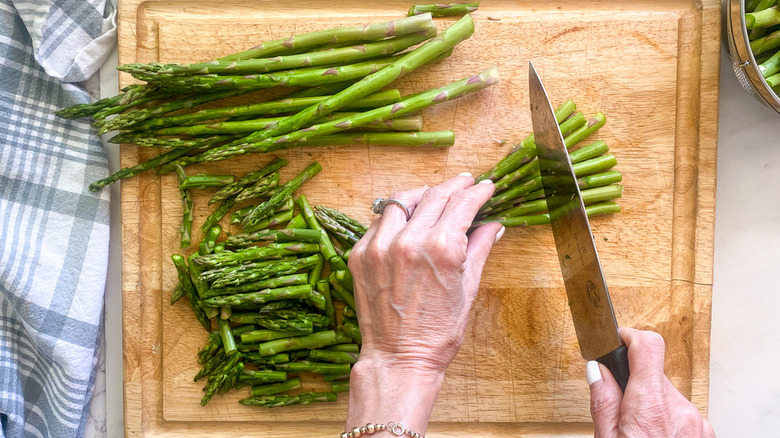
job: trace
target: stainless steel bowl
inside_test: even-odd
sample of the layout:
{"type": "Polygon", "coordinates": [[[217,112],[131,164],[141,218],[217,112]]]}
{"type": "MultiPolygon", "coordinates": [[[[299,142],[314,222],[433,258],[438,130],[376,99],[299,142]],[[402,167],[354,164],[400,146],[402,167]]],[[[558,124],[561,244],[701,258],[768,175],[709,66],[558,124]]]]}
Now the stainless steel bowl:
{"type": "Polygon", "coordinates": [[[780,114],[780,99],[764,79],[759,69],[759,65],[756,61],[751,50],[745,20],[745,0],[723,0],[723,20],[728,41],[728,48],[735,75],[742,86],[746,91],[760,101],[780,114]]]}

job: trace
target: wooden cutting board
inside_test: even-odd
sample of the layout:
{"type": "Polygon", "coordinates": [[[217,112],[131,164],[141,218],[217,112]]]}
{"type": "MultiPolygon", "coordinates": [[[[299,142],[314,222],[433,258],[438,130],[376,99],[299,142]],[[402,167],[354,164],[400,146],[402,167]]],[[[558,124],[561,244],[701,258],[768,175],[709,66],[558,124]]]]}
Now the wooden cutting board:
{"type": "MultiPolygon", "coordinates": [[[[512,144],[531,132],[527,92],[527,61],[533,60],[554,102],[571,97],[587,117],[603,110],[609,121],[593,138],[607,141],[624,175],[623,213],[594,219],[592,224],[620,325],[660,331],[667,340],[666,372],[676,387],[707,414],[715,179],[719,35],[719,1],[682,1],[578,2],[484,1],[475,16],[476,32],[447,59],[401,78],[395,86],[408,93],[443,85],[495,65],[501,73],[501,84],[465,98],[425,110],[425,130],[454,129],[457,144],[442,150],[352,146],[292,150],[279,154],[291,162],[281,175],[285,181],[316,159],[325,170],[301,189],[312,203],[337,208],[368,224],[372,218],[368,207],[374,198],[419,185],[436,184],[463,171],[482,173],[505,155],[512,144]]],[[[490,255],[463,348],[450,369],[433,413],[428,437],[592,436],[588,406],[588,392],[549,228],[509,229],[490,255]]],[[[206,337],[185,304],[167,305],[176,277],[169,255],[177,252],[181,207],[174,177],[146,174],[122,183],[125,422],[127,436],[200,436],[333,437],[343,430],[347,396],[341,395],[338,403],[273,409],[250,408],[237,403],[244,390],[217,397],[206,407],[199,406],[202,384],[191,381],[198,368],[194,356],[206,337]]],[[[260,41],[338,25],[384,21],[402,16],[412,2],[386,0],[380,3],[331,0],[288,2],[278,0],[238,1],[121,0],[119,7],[119,62],[191,62],[211,59],[253,46],[260,41]]],[[[198,172],[243,174],[271,160],[269,156],[252,156],[188,169],[198,172]]],[[[155,154],[126,144],[121,150],[123,168],[155,154]]],[[[205,192],[195,195],[196,228],[210,211],[205,192]]],[[[133,80],[122,73],[120,80],[124,86],[133,80]]],[[[443,28],[454,20],[438,20],[443,28]]]]}

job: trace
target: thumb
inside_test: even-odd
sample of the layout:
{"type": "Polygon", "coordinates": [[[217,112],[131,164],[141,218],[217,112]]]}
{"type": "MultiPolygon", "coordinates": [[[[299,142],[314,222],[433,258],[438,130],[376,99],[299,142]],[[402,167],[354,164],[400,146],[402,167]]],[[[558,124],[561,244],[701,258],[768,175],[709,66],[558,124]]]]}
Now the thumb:
{"type": "Polygon", "coordinates": [[[594,424],[594,438],[614,438],[618,436],[619,422],[621,414],[621,406],[623,394],[619,386],[607,368],[595,361],[588,361],[586,368],[586,377],[590,387],[591,399],[591,413],[594,424]]]}

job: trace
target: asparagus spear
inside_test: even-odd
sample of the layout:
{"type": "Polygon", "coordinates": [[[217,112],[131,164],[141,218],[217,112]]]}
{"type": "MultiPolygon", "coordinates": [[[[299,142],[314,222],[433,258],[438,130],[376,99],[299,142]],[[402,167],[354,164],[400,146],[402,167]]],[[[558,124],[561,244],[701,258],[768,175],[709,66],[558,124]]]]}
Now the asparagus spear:
{"type": "Polygon", "coordinates": [[[262,150],[277,143],[296,141],[316,135],[322,135],[363,126],[373,121],[389,119],[413,112],[436,103],[453,99],[466,93],[490,86],[497,82],[497,71],[492,69],[442,88],[423,93],[390,106],[382,107],[351,118],[314,125],[299,131],[294,131],[314,120],[339,109],[347,102],[372,93],[396,79],[441,55],[472,34],[474,29],[472,19],[467,15],[432,39],[385,68],[367,76],[355,84],[320,103],[305,109],[279,123],[276,128],[258,132],[224,146],[219,147],[191,159],[176,161],[181,165],[225,159],[233,156],[262,150]]]}
{"type": "Polygon", "coordinates": [[[276,407],[294,405],[299,404],[304,405],[316,402],[332,402],[337,400],[337,394],[333,392],[306,392],[296,395],[272,395],[246,398],[238,401],[242,404],[255,406],[276,407]]]}
{"type": "Polygon", "coordinates": [[[219,319],[218,323],[219,331],[225,353],[225,355],[229,357],[235,355],[237,352],[236,346],[235,339],[230,327],[229,322],[225,319],[219,319]]]}
{"type": "Polygon", "coordinates": [[[152,117],[182,109],[191,107],[225,98],[240,95],[248,91],[239,89],[237,90],[230,90],[218,91],[211,93],[201,93],[180,99],[166,101],[158,105],[128,112],[106,121],[99,129],[99,134],[104,134],[113,130],[125,129],[145,120],[152,117]]]}
{"type": "Polygon", "coordinates": [[[259,205],[251,211],[242,221],[242,228],[245,232],[249,232],[257,230],[256,226],[261,220],[266,218],[288,197],[292,195],[300,186],[322,170],[321,165],[315,161],[294,178],[288,182],[267,201],[259,205]]]}
{"type": "MultiPolygon", "coordinates": [[[[509,189],[493,196],[481,209],[481,211],[493,209],[498,205],[507,203],[520,196],[521,196],[543,188],[541,178],[538,174],[538,164],[536,170],[529,175],[531,178],[524,183],[516,185],[509,189]]],[[[615,166],[617,161],[612,153],[573,164],[575,175],[582,176],[606,170],[615,166]]],[[[536,165],[536,162],[531,163],[536,165]]]]}
{"type": "Polygon", "coordinates": [[[307,228],[307,225],[305,220],[301,214],[296,214],[288,223],[285,228],[307,228]]]}
{"type": "Polygon", "coordinates": [[[318,240],[320,252],[329,262],[332,257],[338,257],[334,247],[323,228],[317,220],[314,214],[314,212],[305,195],[301,195],[295,201],[302,215],[306,221],[309,228],[317,231],[321,234],[318,240]]]}
{"type": "Polygon", "coordinates": [[[296,377],[284,382],[281,382],[269,384],[252,386],[251,391],[252,397],[264,396],[276,394],[296,389],[301,388],[301,384],[300,379],[296,377]]]}
{"type": "Polygon", "coordinates": [[[248,173],[235,182],[221,189],[213,195],[209,201],[209,205],[221,201],[238,194],[245,188],[254,184],[263,178],[277,171],[289,163],[286,159],[275,158],[274,160],[262,168],[256,171],[248,173]]]}
{"type": "MultiPolygon", "coordinates": [[[[583,202],[587,205],[594,204],[600,202],[612,200],[622,195],[622,186],[618,185],[607,185],[609,186],[597,187],[581,191],[583,202]]],[[[520,204],[503,211],[499,214],[488,217],[486,220],[518,216],[526,216],[547,211],[547,206],[546,199],[541,199],[520,204]]]]}
{"type": "Polygon", "coordinates": [[[281,339],[307,335],[312,333],[312,330],[301,331],[297,330],[291,331],[278,331],[266,329],[259,329],[241,335],[241,343],[253,343],[269,341],[277,339],[281,339]]]}
{"type": "Polygon", "coordinates": [[[309,349],[320,348],[339,343],[347,343],[349,338],[338,334],[332,330],[317,332],[304,336],[294,337],[283,339],[278,339],[259,344],[259,354],[262,356],[269,356],[283,352],[301,349],[309,349]]]}
{"type": "MultiPolygon", "coordinates": [[[[514,183],[528,177],[538,170],[538,164],[532,161],[536,156],[535,144],[533,142],[528,146],[523,148],[529,158],[526,163],[500,178],[496,183],[498,186],[503,188],[508,187],[514,183]]],[[[585,138],[594,133],[607,122],[603,113],[598,113],[585,124],[567,136],[564,141],[567,148],[571,148],[585,138]]]]}
{"type": "Polygon", "coordinates": [[[316,281],[316,288],[319,293],[324,297],[326,301],[324,311],[330,322],[329,326],[335,326],[336,322],[335,315],[335,310],[333,305],[332,298],[329,281],[326,279],[321,279],[316,281]]]}
{"type": "Polygon", "coordinates": [[[334,222],[354,233],[361,236],[367,231],[367,227],[354,219],[337,210],[323,206],[315,206],[317,217],[328,217],[334,222]]]}
{"type": "Polygon", "coordinates": [[[193,219],[193,203],[191,194],[189,190],[181,187],[187,176],[184,170],[181,166],[176,166],[177,177],[180,190],[180,194],[182,199],[182,222],[180,230],[180,247],[185,248],[189,246],[191,242],[191,231],[193,219]]]}
{"type": "Polygon", "coordinates": [[[194,287],[189,276],[189,272],[184,257],[174,253],[171,257],[175,267],[176,267],[180,286],[182,286],[179,297],[172,296],[171,301],[172,306],[183,294],[190,298],[194,297],[197,303],[197,296],[194,291],[194,287]]]}
{"type": "Polygon", "coordinates": [[[274,382],[281,382],[289,380],[287,372],[270,370],[259,370],[255,371],[249,370],[244,370],[242,374],[238,377],[238,382],[253,385],[261,383],[274,382]]]}
{"type": "MultiPolygon", "coordinates": [[[[149,133],[145,132],[139,133],[132,132],[117,135],[110,142],[132,143],[146,147],[156,147],[167,148],[196,146],[203,147],[236,140],[238,136],[273,128],[289,116],[282,116],[278,117],[234,121],[228,121],[205,124],[169,127],[156,130],[149,133]],[[177,137],[162,139],[157,136],[176,136],[176,135],[199,136],[210,136],[205,138],[185,139],[177,137]]],[[[360,128],[369,131],[418,131],[422,129],[423,123],[422,114],[410,114],[390,120],[372,122],[360,128]]],[[[320,118],[315,122],[320,123],[354,116],[360,114],[355,112],[336,112],[320,118]]]]}
{"type": "Polygon", "coordinates": [[[216,61],[188,65],[174,64],[125,64],[117,69],[134,75],[141,74],[147,80],[156,76],[180,76],[218,74],[239,75],[262,73],[306,67],[330,65],[347,64],[388,55],[394,54],[435,36],[437,31],[435,26],[431,26],[423,31],[385,40],[329,50],[290,55],[285,55],[269,58],[256,58],[244,60],[216,61]]]}
{"type": "Polygon", "coordinates": [[[759,11],[745,14],[746,29],[750,29],[775,26],[775,25],[780,24],[780,6],[773,6],[773,7],[759,11]]]}
{"type": "Polygon", "coordinates": [[[208,298],[201,301],[202,306],[207,307],[236,306],[251,304],[261,304],[271,301],[289,299],[306,299],[311,294],[312,290],[311,285],[306,284],[302,285],[290,286],[274,289],[267,289],[255,292],[208,298]]]}
{"type": "Polygon", "coordinates": [[[331,272],[328,279],[331,286],[331,293],[336,296],[339,300],[343,302],[353,309],[356,309],[355,301],[352,292],[346,290],[342,283],[336,278],[336,272],[331,272]]]}
{"type": "Polygon", "coordinates": [[[325,347],[326,350],[343,352],[354,353],[359,353],[359,344],[337,344],[331,346],[325,347]]]}
{"type": "Polygon", "coordinates": [[[180,184],[180,189],[204,189],[221,188],[234,182],[234,177],[231,175],[211,175],[200,174],[196,175],[185,176],[184,180],[180,184]]]}
{"type": "Polygon", "coordinates": [[[166,153],[161,154],[156,157],[134,166],[121,169],[108,177],[102,179],[90,184],[89,191],[99,191],[105,186],[119,180],[134,176],[146,170],[154,169],[163,164],[167,163],[185,155],[196,148],[178,148],[166,153]]]}
{"type": "Polygon", "coordinates": [[[267,176],[250,186],[244,188],[240,193],[236,195],[235,200],[236,203],[254,198],[261,197],[277,187],[279,182],[279,172],[275,172],[267,176]]]}
{"type": "Polygon", "coordinates": [[[285,54],[295,50],[305,50],[333,42],[354,42],[380,40],[385,38],[404,35],[429,29],[434,26],[430,15],[423,15],[416,17],[404,18],[388,22],[374,23],[363,26],[357,26],[337,28],[313,32],[279,39],[262,43],[248,50],[219,58],[220,61],[237,60],[267,57],[285,54]]]}
{"type": "Polygon", "coordinates": [[[213,253],[215,247],[217,243],[216,242],[220,235],[222,231],[222,226],[216,225],[207,230],[199,249],[198,255],[203,255],[213,253]]]}
{"type": "Polygon", "coordinates": [[[335,381],[330,383],[332,392],[337,393],[348,392],[349,390],[350,385],[349,381],[345,382],[335,381]]]}
{"type": "Polygon", "coordinates": [[[284,229],[280,230],[264,230],[252,233],[242,233],[229,236],[225,242],[227,247],[244,247],[249,245],[253,242],[263,241],[280,242],[300,241],[307,242],[318,242],[321,234],[318,230],[306,229],[284,229]]]}
{"type": "Polygon", "coordinates": [[[294,242],[290,243],[271,244],[264,247],[256,247],[244,249],[236,251],[224,251],[220,253],[200,256],[193,258],[194,263],[204,268],[211,269],[239,264],[264,259],[275,256],[281,256],[299,254],[310,254],[318,252],[318,246],[310,243],[300,243],[294,242]]]}
{"type": "MultiPolygon", "coordinates": [[[[133,129],[157,129],[172,126],[191,125],[198,122],[210,120],[247,116],[278,115],[297,111],[326,100],[329,95],[307,97],[290,97],[275,101],[216,108],[204,109],[194,112],[180,115],[163,117],[148,120],[136,125],[133,129]]],[[[400,92],[396,89],[380,91],[356,100],[345,106],[344,109],[358,109],[373,108],[397,102],[401,99],[400,92]]],[[[174,135],[176,132],[158,130],[154,132],[163,135],[174,135]]]]}
{"type": "MultiPolygon", "coordinates": [[[[548,213],[536,214],[538,215],[522,216],[506,217],[487,219],[476,221],[471,225],[475,227],[490,222],[498,222],[507,227],[545,225],[550,224],[550,218],[548,213]]],[[[614,202],[603,202],[585,206],[586,213],[589,217],[603,214],[616,213],[621,211],[620,206],[614,202]]]]}
{"type": "Polygon", "coordinates": [[[204,365],[195,376],[193,380],[196,382],[202,378],[211,374],[220,368],[225,364],[227,360],[227,356],[224,355],[224,350],[220,347],[216,354],[215,354],[205,361],[204,360],[204,365]]]}
{"type": "Polygon", "coordinates": [[[780,30],[777,30],[768,35],[750,42],[750,46],[753,53],[756,56],[760,55],[776,48],[780,46],[780,30]]]}
{"type": "MultiPolygon", "coordinates": [[[[759,65],[759,67],[763,77],[766,78],[774,75],[775,74],[780,73],[780,50],[775,53],[775,54],[765,61],[759,65]]],[[[778,36],[778,41],[780,41],[780,33],[778,36]]]]}
{"type": "Polygon", "coordinates": [[[340,329],[345,335],[355,340],[358,344],[362,344],[362,337],[359,329],[356,323],[351,320],[347,319],[343,319],[340,329]]]}
{"type": "Polygon", "coordinates": [[[91,116],[101,110],[118,104],[122,98],[122,94],[118,94],[118,95],[101,99],[95,102],[87,104],[78,104],[55,112],[55,115],[62,118],[69,119],[78,119],[78,118],[91,116]]]}
{"type": "MultiPolygon", "coordinates": [[[[250,283],[274,276],[292,274],[302,269],[310,268],[316,265],[320,257],[317,253],[311,256],[293,260],[289,262],[285,261],[255,268],[230,268],[213,275],[204,275],[203,279],[213,279],[212,287],[216,288],[235,287],[246,283],[250,283]]],[[[207,274],[212,273],[209,270],[207,274]]]]}
{"type": "Polygon", "coordinates": [[[278,370],[290,372],[308,372],[320,374],[341,374],[348,373],[351,367],[349,363],[329,363],[306,361],[300,361],[294,362],[281,363],[275,366],[278,370]]]}
{"type": "MultiPolygon", "coordinates": [[[[158,78],[157,82],[162,86],[187,89],[191,92],[237,92],[241,93],[281,86],[311,86],[343,82],[362,78],[372,73],[383,69],[392,64],[399,55],[385,58],[381,58],[352,64],[330,67],[317,67],[261,74],[256,74],[240,76],[208,75],[168,78],[158,78]]],[[[143,75],[139,74],[135,76],[143,80],[143,75]]]]}
{"type": "MultiPolygon", "coordinates": [[[[289,221],[293,218],[294,214],[293,210],[288,210],[277,213],[272,216],[262,220],[250,229],[245,229],[244,232],[252,232],[257,230],[261,230],[272,227],[277,226],[289,221]]],[[[231,223],[240,223],[245,216],[243,216],[238,220],[234,222],[231,217],[231,223]]]]}
{"type": "Polygon", "coordinates": [[[327,350],[329,349],[312,349],[309,358],[313,361],[320,361],[347,364],[353,364],[357,362],[359,354],[350,352],[327,350]]]}
{"type": "Polygon", "coordinates": [[[300,274],[280,275],[249,283],[245,283],[239,286],[220,288],[211,288],[204,294],[202,298],[209,298],[221,295],[228,295],[238,293],[249,292],[266,289],[274,289],[287,286],[295,286],[301,284],[306,284],[308,281],[308,276],[305,272],[300,274]]]}
{"type": "Polygon", "coordinates": [[[459,16],[473,12],[477,10],[479,6],[479,2],[472,2],[468,3],[433,4],[421,5],[415,5],[411,7],[407,14],[409,16],[413,16],[426,13],[431,13],[433,17],[459,16]]]}

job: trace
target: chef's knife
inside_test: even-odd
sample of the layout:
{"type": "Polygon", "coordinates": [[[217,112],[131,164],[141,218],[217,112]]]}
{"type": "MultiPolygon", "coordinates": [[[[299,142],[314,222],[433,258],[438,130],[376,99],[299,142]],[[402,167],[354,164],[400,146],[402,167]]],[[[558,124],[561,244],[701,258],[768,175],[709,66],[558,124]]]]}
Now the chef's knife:
{"type": "Polygon", "coordinates": [[[584,359],[597,361],[607,366],[624,392],[629,376],[627,349],[621,342],[618,332],[618,327],[582,198],[565,144],[546,92],[532,63],[529,63],[529,81],[532,122],[540,171],[562,274],[581,353],[584,359]]]}

